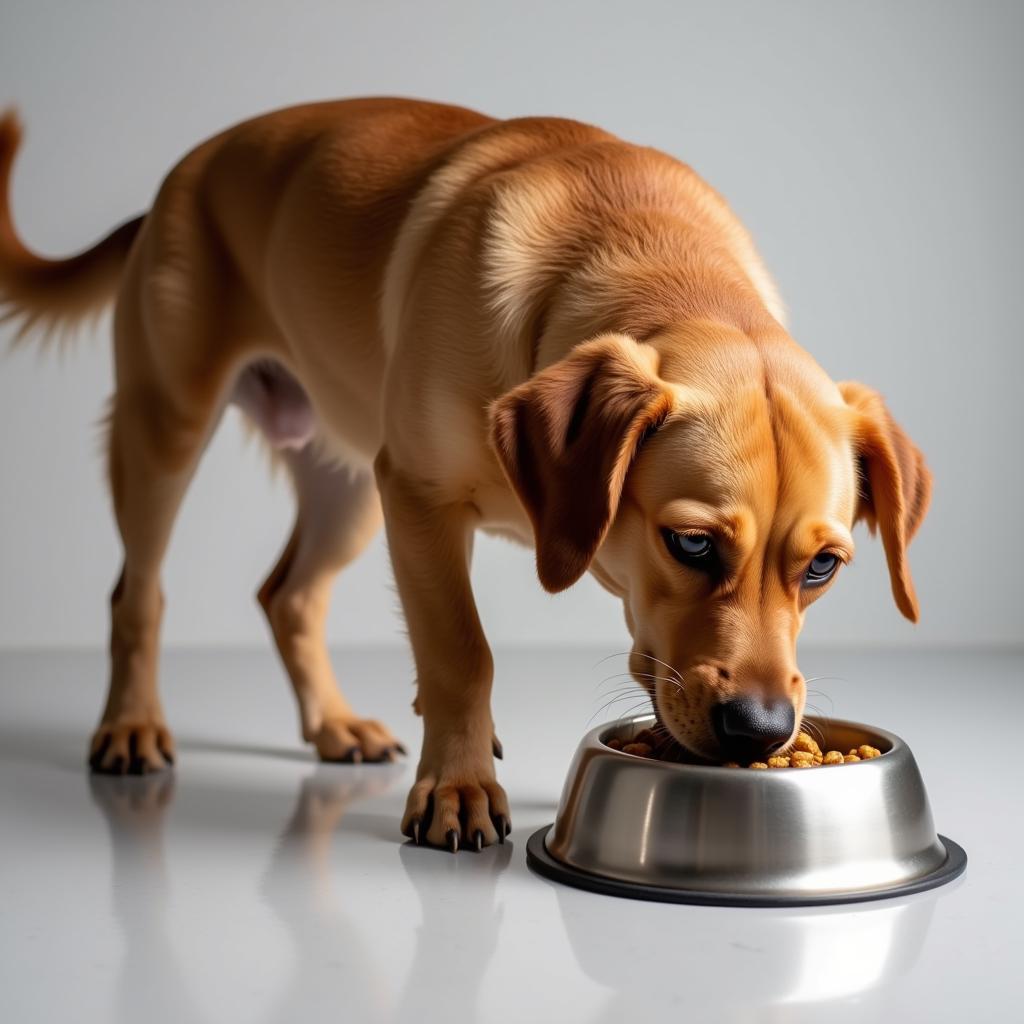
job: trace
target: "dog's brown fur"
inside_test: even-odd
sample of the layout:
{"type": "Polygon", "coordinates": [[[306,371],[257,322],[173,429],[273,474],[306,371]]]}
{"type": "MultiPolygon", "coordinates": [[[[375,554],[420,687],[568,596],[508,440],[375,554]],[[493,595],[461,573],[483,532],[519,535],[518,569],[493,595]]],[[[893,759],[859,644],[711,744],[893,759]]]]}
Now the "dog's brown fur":
{"type": "Polygon", "coordinates": [[[248,121],[198,146],[169,173],[150,212],[75,259],[52,263],[29,254],[12,230],[6,183],[20,131],[12,114],[0,126],[0,289],[27,326],[77,318],[118,292],[113,334],[117,382],[110,422],[110,480],[126,558],[112,601],[110,694],[92,745],[92,766],[102,771],[162,769],[173,753],[156,685],[161,563],[180,500],[226,404],[235,399],[278,447],[295,483],[298,511],[292,538],[258,595],[298,698],[303,735],[327,759],[390,757],[398,744],[383,725],[357,717],[336,686],[322,635],[331,581],[384,522],[415,657],[425,743],[402,829],[437,846],[503,840],[509,813],[492,761],[491,660],[468,580],[472,534],[479,527],[535,544],[539,577],[549,591],[567,588],[587,570],[622,600],[635,647],[630,665],[672,736],[698,754],[717,755],[710,708],[733,695],[782,696],[801,713],[805,692],[794,649],[808,604],[826,590],[800,586],[809,561],[822,549],[852,558],[851,526],[862,519],[882,534],[897,605],[913,621],[919,614],[905,552],[928,506],[931,476],[877,394],[858,384],[835,384],[786,333],[779,298],[745,231],[720,197],[683,163],[581,123],[544,117],[500,122],[465,109],[394,99],[366,99],[297,107],[248,121]],[[661,529],[706,532],[716,539],[725,573],[715,580],[670,558],[661,529]]]}

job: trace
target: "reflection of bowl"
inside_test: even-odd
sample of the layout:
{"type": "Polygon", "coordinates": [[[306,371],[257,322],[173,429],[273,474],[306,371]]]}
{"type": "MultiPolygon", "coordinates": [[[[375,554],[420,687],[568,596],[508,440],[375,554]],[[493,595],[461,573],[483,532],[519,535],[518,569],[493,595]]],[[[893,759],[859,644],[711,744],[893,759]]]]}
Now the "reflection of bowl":
{"type": "Polygon", "coordinates": [[[849,902],[917,892],[946,882],[963,872],[967,856],[957,844],[936,834],[923,782],[908,746],[893,733],[851,722],[810,718],[829,748],[845,750],[867,743],[882,750],[882,756],[857,763],[804,769],[751,770],[644,759],[612,749],[603,742],[654,723],[649,717],[592,730],[582,739],[566,782],[554,825],[534,833],[528,844],[528,863],[541,874],[575,886],[609,894],[667,901],[743,905],[793,905],[849,902]]]}
{"type": "Polygon", "coordinates": [[[581,911],[583,894],[561,886],[556,891],[562,919],[574,955],[588,977],[614,992],[600,1021],[627,1021],[656,993],[660,1005],[676,994],[691,1020],[784,1020],[788,1023],[833,1019],[828,1011],[839,1010],[839,1020],[849,1019],[841,1012],[854,1004],[861,1019],[875,1010],[891,1011],[893,985],[898,987],[918,961],[928,937],[936,903],[943,895],[937,892],[896,899],[834,907],[765,907],[756,912],[722,912],[718,907],[660,908],[623,901],[616,908],[613,928],[594,929],[592,915],[581,911]],[[672,915],[676,926],[652,913],[659,911],[672,915]],[[629,970],[623,970],[624,949],[629,951],[629,970]],[[787,1009],[782,1015],[769,1012],[780,1005],[787,1009]]]}

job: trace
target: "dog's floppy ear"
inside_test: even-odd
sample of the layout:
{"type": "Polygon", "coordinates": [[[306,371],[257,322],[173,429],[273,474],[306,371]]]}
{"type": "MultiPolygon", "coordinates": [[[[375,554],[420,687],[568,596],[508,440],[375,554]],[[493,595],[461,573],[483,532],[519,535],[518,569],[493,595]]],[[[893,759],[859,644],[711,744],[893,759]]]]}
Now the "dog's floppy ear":
{"type": "Polygon", "coordinates": [[[490,441],[510,483],[530,517],[535,535],[538,576],[544,588],[553,593],[564,589],[580,579],[603,540],[616,513],[626,474],[644,436],[662,422],[672,408],[672,393],[656,375],[657,353],[626,335],[601,336],[574,348],[571,353],[495,401],[490,408],[490,441]]]}
{"type": "Polygon", "coordinates": [[[913,622],[918,622],[919,610],[907,557],[907,548],[925,516],[931,497],[932,479],[921,452],[893,419],[879,394],[860,383],[849,381],[838,384],[845,401],[856,413],[854,441],[859,466],[860,490],[854,521],[865,521],[871,533],[880,532],[884,547],[895,601],[903,615],[913,622]]]}

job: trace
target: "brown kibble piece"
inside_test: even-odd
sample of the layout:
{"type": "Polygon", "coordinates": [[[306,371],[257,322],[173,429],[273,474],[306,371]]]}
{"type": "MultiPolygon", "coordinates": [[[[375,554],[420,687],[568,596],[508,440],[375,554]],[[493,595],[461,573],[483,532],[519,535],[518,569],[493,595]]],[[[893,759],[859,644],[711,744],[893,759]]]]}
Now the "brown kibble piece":
{"type": "Polygon", "coordinates": [[[843,763],[844,758],[841,752],[834,750],[830,750],[824,756],[823,763],[827,765],[839,764],[843,763]]]}
{"type": "Polygon", "coordinates": [[[768,759],[767,764],[769,768],[786,768],[790,767],[790,757],[783,755],[775,755],[768,759]]]}
{"type": "Polygon", "coordinates": [[[738,768],[741,766],[735,762],[726,762],[722,764],[722,767],[731,768],[738,768]]]}
{"type": "Polygon", "coordinates": [[[606,744],[609,747],[616,750],[621,750],[623,745],[621,740],[616,737],[613,737],[608,740],[606,744]]]}
{"type": "Polygon", "coordinates": [[[748,769],[759,770],[768,770],[768,765],[764,762],[755,761],[748,765],[748,769]]]}
{"type": "Polygon", "coordinates": [[[857,749],[857,753],[861,759],[871,759],[880,756],[880,750],[869,745],[862,745],[857,749]]]}
{"type": "Polygon", "coordinates": [[[811,737],[809,733],[801,731],[794,742],[793,749],[796,752],[806,752],[812,754],[820,754],[821,750],[817,742],[811,737]]]}
{"type": "Polygon", "coordinates": [[[649,745],[653,748],[657,738],[652,730],[644,728],[632,740],[633,743],[641,743],[649,745]]]}
{"type": "Polygon", "coordinates": [[[812,764],[814,755],[810,751],[796,750],[790,756],[791,765],[801,764],[802,765],[807,765],[812,764]]]}
{"type": "Polygon", "coordinates": [[[843,759],[844,763],[849,763],[858,762],[862,759],[855,753],[847,754],[843,759]]]}
{"type": "Polygon", "coordinates": [[[634,742],[625,745],[621,748],[622,752],[642,757],[650,757],[652,753],[652,748],[648,743],[634,742]]]}

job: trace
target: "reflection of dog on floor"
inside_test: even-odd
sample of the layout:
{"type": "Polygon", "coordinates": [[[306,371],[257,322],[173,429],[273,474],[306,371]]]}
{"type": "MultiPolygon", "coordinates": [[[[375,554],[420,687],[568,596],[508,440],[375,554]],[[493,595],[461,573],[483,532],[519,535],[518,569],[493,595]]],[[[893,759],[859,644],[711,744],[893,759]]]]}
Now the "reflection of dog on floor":
{"type": "MultiPolygon", "coordinates": [[[[293,945],[292,977],[266,1019],[292,1022],[303,1007],[344,1006],[345,1016],[358,1021],[422,1020],[422,992],[440,985],[449,974],[463,993],[469,980],[481,981],[496,947],[502,912],[493,904],[498,878],[509,863],[514,846],[507,844],[477,860],[437,859],[408,843],[398,851],[406,873],[422,900],[423,923],[417,932],[415,954],[398,1008],[393,1008],[378,964],[385,961],[387,950],[375,957],[374,942],[360,927],[361,918],[346,906],[346,890],[359,884],[340,859],[335,837],[344,833],[345,814],[361,801],[386,793],[400,775],[382,768],[345,771],[323,765],[301,780],[292,813],[274,848],[260,888],[261,897],[285,927],[293,945]],[[465,939],[464,953],[454,959],[439,937],[457,933],[465,939]],[[455,899],[456,891],[464,891],[467,880],[473,887],[473,900],[455,899]],[[446,887],[452,888],[452,899],[443,899],[446,887]]],[[[125,954],[117,987],[121,1019],[140,1019],[158,1005],[165,1020],[202,1021],[180,966],[181,959],[168,936],[164,913],[169,872],[163,844],[163,822],[176,790],[172,772],[133,777],[93,775],[89,781],[93,797],[108,824],[112,845],[114,915],[122,930],[125,954]]],[[[467,1020],[475,1017],[466,1006],[467,1020]]]]}
{"type": "Polygon", "coordinates": [[[112,683],[90,757],[99,772],[160,770],[173,753],[156,686],[161,564],[181,499],[225,407],[234,400],[276,449],[295,486],[298,510],[293,534],[259,594],[300,707],[303,734],[325,760],[390,759],[400,746],[383,724],[358,717],[337,687],[323,640],[330,583],[384,522],[415,659],[425,744],[402,824],[407,835],[453,849],[504,840],[510,813],[493,764],[492,659],[477,614],[469,577],[472,536],[478,527],[534,545],[541,584],[562,591],[588,571],[622,601],[633,642],[630,670],[652,697],[661,730],[704,758],[752,760],[794,739],[806,699],[794,647],[806,613],[853,555],[852,525],[862,519],[882,535],[896,604],[910,620],[919,615],[906,550],[928,507],[931,480],[921,455],[875,392],[855,382],[836,384],[788,335],[778,294],[748,235],[722,199],[684,163],[578,122],[549,118],[498,121],[461,108],[403,100],[369,99],[295,107],[246,122],[196,147],[165,178],[152,209],[72,260],[46,261],[31,254],[16,237],[7,206],[7,180],[20,133],[12,115],[0,123],[0,296],[25,328],[70,322],[117,294],[113,344],[117,383],[109,420],[110,481],[126,559],[112,598],[112,683]]]}
{"type": "Polygon", "coordinates": [[[355,776],[324,765],[301,781],[292,815],[277,844],[262,884],[262,896],[287,929],[293,945],[294,970],[287,990],[277,1001],[278,1010],[269,1019],[285,1022],[295,1020],[302,1007],[343,1007],[346,1019],[371,1022],[388,1020],[385,986],[375,968],[372,945],[360,931],[359,919],[345,908],[345,889],[356,882],[343,863],[333,859],[334,839],[346,813],[358,802],[387,792],[398,778],[387,771],[360,769],[355,776]]]}
{"type": "Polygon", "coordinates": [[[173,772],[139,778],[91,775],[90,791],[107,824],[111,841],[113,914],[123,937],[124,954],[115,990],[120,1011],[111,1015],[114,1020],[144,1020],[158,1007],[163,1019],[194,1022],[203,1021],[180,968],[179,959],[168,935],[165,921],[168,878],[163,839],[164,817],[174,798],[175,782],[173,772]]]}

